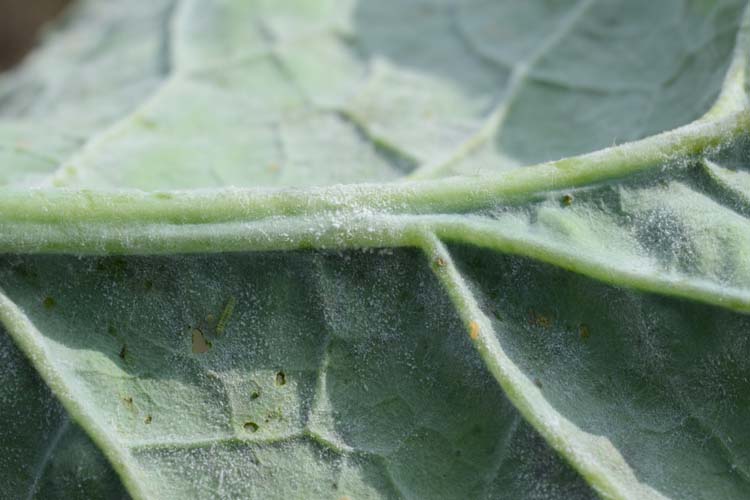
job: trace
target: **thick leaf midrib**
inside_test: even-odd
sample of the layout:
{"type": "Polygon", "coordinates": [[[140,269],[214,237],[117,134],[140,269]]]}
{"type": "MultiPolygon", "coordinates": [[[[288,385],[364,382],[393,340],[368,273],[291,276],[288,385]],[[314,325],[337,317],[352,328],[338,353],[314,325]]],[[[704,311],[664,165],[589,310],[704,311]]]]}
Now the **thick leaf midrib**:
{"type": "Polygon", "coordinates": [[[540,193],[556,190],[569,189],[620,178],[650,169],[662,168],[671,161],[679,161],[728,144],[750,129],[750,111],[743,110],[714,121],[698,121],[686,126],[645,139],[596,152],[515,170],[506,174],[474,177],[457,177],[438,180],[377,184],[354,184],[302,189],[226,189],[160,192],[97,190],[23,190],[5,189],[0,192],[0,222],[22,222],[67,224],[79,222],[108,222],[114,224],[159,222],[185,224],[256,220],[276,216],[318,215],[332,212],[408,214],[452,213],[523,202],[540,193]]]}

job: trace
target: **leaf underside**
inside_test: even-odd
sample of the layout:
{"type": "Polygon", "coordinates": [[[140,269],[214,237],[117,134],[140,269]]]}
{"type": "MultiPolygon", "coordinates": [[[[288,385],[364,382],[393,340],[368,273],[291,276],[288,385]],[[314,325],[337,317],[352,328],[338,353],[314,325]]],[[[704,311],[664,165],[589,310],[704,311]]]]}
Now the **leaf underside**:
{"type": "Polygon", "coordinates": [[[747,498],[750,494],[750,341],[750,175],[748,164],[750,112],[745,91],[748,28],[744,1],[565,1],[154,0],[139,6],[77,2],[21,68],[0,77],[0,412],[0,498],[509,498],[747,498]]]}

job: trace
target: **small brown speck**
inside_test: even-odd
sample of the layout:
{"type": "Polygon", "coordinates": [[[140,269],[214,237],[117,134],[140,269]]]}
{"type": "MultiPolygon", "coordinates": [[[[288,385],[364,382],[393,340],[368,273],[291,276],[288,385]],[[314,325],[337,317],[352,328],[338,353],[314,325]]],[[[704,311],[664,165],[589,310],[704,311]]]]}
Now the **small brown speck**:
{"type": "Polygon", "coordinates": [[[151,415],[147,415],[144,420],[144,423],[148,425],[151,424],[152,420],[152,416],[151,415]]]}
{"type": "Polygon", "coordinates": [[[133,398],[131,397],[125,397],[122,399],[124,403],[128,405],[132,405],[133,403],[133,398]]]}
{"type": "Polygon", "coordinates": [[[258,431],[259,427],[255,422],[249,421],[251,422],[246,422],[243,426],[244,429],[249,432],[253,432],[253,433],[258,431]]]}
{"type": "Polygon", "coordinates": [[[436,266],[441,267],[445,267],[447,264],[445,260],[441,257],[439,257],[435,259],[435,262],[436,266]]]}
{"type": "Polygon", "coordinates": [[[538,378],[534,378],[533,382],[536,387],[541,388],[542,388],[542,383],[540,379],[538,378]]]}
{"type": "Polygon", "coordinates": [[[276,375],[275,380],[276,385],[281,386],[285,385],[286,383],[286,376],[284,372],[283,371],[279,371],[276,375]]]}
{"type": "Polygon", "coordinates": [[[119,357],[124,360],[126,358],[127,352],[127,346],[125,345],[123,345],[119,353],[119,357]]]}
{"type": "Polygon", "coordinates": [[[268,168],[270,172],[275,173],[280,171],[281,169],[280,165],[275,163],[270,165],[269,166],[268,168]]]}
{"type": "Polygon", "coordinates": [[[551,320],[547,316],[543,315],[532,309],[529,312],[529,323],[533,326],[542,327],[540,328],[548,329],[551,325],[551,320]]]}
{"type": "Polygon", "coordinates": [[[251,400],[255,400],[259,398],[260,394],[258,391],[255,391],[251,393],[250,398],[251,400]]]}
{"type": "Polygon", "coordinates": [[[561,200],[563,205],[566,206],[570,206],[574,200],[574,197],[570,194],[565,194],[562,198],[561,200]]]}

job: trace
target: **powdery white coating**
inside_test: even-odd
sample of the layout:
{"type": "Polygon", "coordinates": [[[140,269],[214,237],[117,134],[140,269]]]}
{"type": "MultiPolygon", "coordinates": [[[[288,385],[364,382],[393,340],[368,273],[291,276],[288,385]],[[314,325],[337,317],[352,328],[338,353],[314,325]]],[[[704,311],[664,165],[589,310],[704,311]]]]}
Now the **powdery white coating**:
{"type": "Polygon", "coordinates": [[[519,461],[508,461],[514,433],[533,434],[506,398],[460,331],[460,321],[418,251],[377,252],[199,255],[170,257],[17,257],[3,263],[1,274],[6,292],[40,331],[57,333],[32,340],[48,353],[47,368],[66,385],[61,399],[87,401],[79,417],[96,423],[108,437],[103,450],[118,449],[124,472],[145,497],[249,498],[345,495],[355,498],[458,496],[486,496],[500,476],[511,482],[491,497],[514,498],[526,491],[522,470],[537,469],[537,490],[588,498],[592,495],[578,477],[535,437],[527,437],[538,452],[519,461]],[[218,315],[232,298],[235,305],[222,333],[216,333],[218,315]],[[197,329],[209,343],[207,351],[192,349],[191,337],[197,329]]]}
{"type": "Polygon", "coordinates": [[[745,498],[750,484],[745,437],[750,283],[744,68],[748,47],[741,2],[577,2],[556,7],[539,2],[182,2],[152,2],[140,13],[84,1],[72,18],[90,27],[65,30],[26,67],[0,83],[6,99],[0,110],[0,182],[13,188],[0,198],[0,312],[4,326],[71,416],[67,415],[4,336],[0,356],[11,382],[0,393],[9,422],[28,403],[31,433],[12,425],[3,431],[15,447],[0,462],[13,478],[4,484],[13,496],[78,493],[108,498],[123,493],[98,448],[137,498],[589,498],[594,492],[612,498],[745,498]],[[59,54],[86,54],[105,32],[112,36],[93,69],[123,67],[94,80],[74,59],[53,66],[59,54]],[[18,190],[30,184],[155,189],[161,192],[18,190]],[[351,183],[462,174],[438,181],[351,183]],[[664,19],[691,36],[664,38],[664,19]],[[521,164],[586,153],[528,168],[521,164]],[[23,98],[31,80],[37,99],[23,98]],[[143,81],[126,83],[134,67],[143,81]],[[324,186],[275,190],[263,186],[324,186]],[[69,419],[80,423],[95,445],[69,419]]]}

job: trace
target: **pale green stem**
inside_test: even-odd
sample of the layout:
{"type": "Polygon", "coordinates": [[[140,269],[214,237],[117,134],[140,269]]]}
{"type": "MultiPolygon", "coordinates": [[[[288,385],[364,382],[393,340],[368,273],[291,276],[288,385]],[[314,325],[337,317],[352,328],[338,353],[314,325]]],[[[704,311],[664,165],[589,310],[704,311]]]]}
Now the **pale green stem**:
{"type": "Polygon", "coordinates": [[[514,170],[505,174],[482,177],[463,177],[405,183],[344,185],[321,188],[272,190],[246,189],[152,193],[137,191],[44,190],[0,191],[0,222],[27,221],[72,224],[80,222],[111,222],[117,224],[159,222],[185,224],[256,220],[277,216],[312,216],[338,211],[369,214],[378,213],[418,214],[464,212],[484,207],[524,202],[540,192],[568,189],[630,175],[718,147],[745,133],[750,126],[750,113],[741,111],[713,122],[700,122],[639,141],[572,158],[514,170]]]}
{"type": "Polygon", "coordinates": [[[265,219],[260,221],[178,225],[133,223],[115,224],[97,222],[62,225],[46,223],[0,223],[0,253],[68,253],[80,255],[204,253],[242,251],[268,251],[413,246],[414,241],[405,224],[418,222],[402,216],[377,215],[372,217],[354,218],[346,214],[338,217],[334,214],[330,217],[282,217],[265,219]]]}
{"type": "Polygon", "coordinates": [[[460,220],[454,217],[453,221],[443,218],[430,225],[440,239],[459,244],[467,244],[497,251],[502,253],[524,256],[543,262],[617,286],[623,286],[641,291],[688,299],[744,313],[750,313],[750,292],[737,288],[703,279],[698,279],[678,274],[667,274],[644,260],[617,262],[591,254],[581,253],[580,249],[569,249],[546,240],[534,238],[527,234],[513,234],[504,230],[498,222],[472,221],[460,220]]]}
{"type": "Polygon", "coordinates": [[[491,219],[453,215],[397,215],[379,214],[360,216],[345,213],[316,217],[279,217],[257,221],[182,225],[160,224],[114,224],[94,222],[71,225],[28,223],[0,223],[0,252],[99,254],[168,254],[325,249],[336,250],[381,247],[412,247],[421,245],[420,234],[425,231],[434,232],[441,240],[488,249],[501,253],[528,257],[617,286],[625,286],[641,291],[688,299],[744,313],[750,313],[750,294],[747,290],[715,282],[660,270],[656,263],[635,257],[634,261],[617,261],[592,253],[569,248],[491,219]]]}

